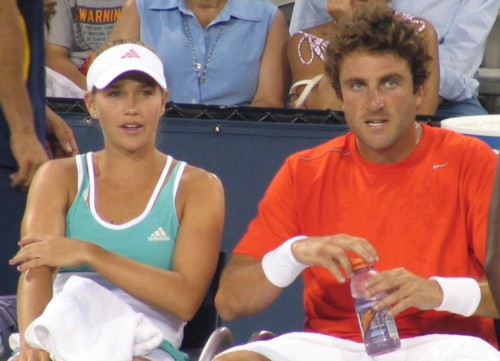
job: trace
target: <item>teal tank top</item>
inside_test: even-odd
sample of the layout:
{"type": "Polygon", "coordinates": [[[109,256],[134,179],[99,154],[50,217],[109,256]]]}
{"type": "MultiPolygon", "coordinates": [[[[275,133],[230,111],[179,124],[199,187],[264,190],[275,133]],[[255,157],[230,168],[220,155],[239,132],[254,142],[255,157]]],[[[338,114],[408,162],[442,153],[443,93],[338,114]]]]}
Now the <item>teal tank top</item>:
{"type": "MultiPolygon", "coordinates": [[[[66,237],[92,242],[109,251],[151,266],[167,270],[172,270],[172,259],[179,225],[175,205],[176,192],[186,163],[178,161],[172,172],[168,181],[165,185],[165,179],[173,161],[172,157],[168,156],[165,166],[155,188],[145,209],[138,217],[124,224],[117,225],[106,222],[99,217],[95,207],[95,187],[92,152],[76,156],[78,175],[78,189],[77,194],[66,216],[66,237]]],[[[61,272],[87,272],[92,270],[86,266],[76,268],[69,268],[61,269],[61,272]]]]}

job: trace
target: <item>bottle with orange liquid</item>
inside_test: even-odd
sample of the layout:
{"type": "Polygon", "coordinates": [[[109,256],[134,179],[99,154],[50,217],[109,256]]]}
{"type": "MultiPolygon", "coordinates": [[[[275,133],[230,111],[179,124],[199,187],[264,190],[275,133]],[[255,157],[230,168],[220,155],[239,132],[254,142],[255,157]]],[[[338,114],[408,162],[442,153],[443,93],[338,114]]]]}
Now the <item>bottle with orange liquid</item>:
{"type": "Polygon", "coordinates": [[[397,328],[394,317],[387,315],[388,307],[376,312],[373,310],[373,306],[387,295],[386,293],[380,293],[370,298],[365,298],[365,282],[373,275],[377,272],[374,268],[373,264],[366,263],[362,258],[354,258],[352,261],[353,273],[350,286],[352,296],[355,300],[355,307],[364,342],[368,355],[373,356],[390,352],[399,349],[401,345],[397,328]]]}

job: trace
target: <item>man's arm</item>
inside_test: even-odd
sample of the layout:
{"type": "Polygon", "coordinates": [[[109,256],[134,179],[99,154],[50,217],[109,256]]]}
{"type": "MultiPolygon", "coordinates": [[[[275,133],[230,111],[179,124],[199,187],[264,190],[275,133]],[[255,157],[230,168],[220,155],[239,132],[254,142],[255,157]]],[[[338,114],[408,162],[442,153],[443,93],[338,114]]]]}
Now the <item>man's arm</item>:
{"type": "Polygon", "coordinates": [[[18,9],[16,0],[5,0],[1,2],[0,11],[0,48],[10,50],[0,52],[0,100],[0,105],[5,116],[11,133],[10,137],[11,147],[20,170],[12,175],[12,182],[13,186],[29,187],[32,177],[37,168],[49,158],[37,137],[34,124],[34,115],[24,76],[24,63],[19,59],[25,59],[25,49],[24,32],[21,14],[18,9]]]}
{"type": "Polygon", "coordinates": [[[279,296],[282,293],[283,289],[272,284],[266,277],[263,271],[261,260],[242,254],[234,254],[225,269],[222,275],[218,291],[215,299],[215,303],[219,314],[224,320],[233,320],[242,317],[259,313],[271,305],[279,296]]]}
{"type": "Polygon", "coordinates": [[[499,318],[500,316],[495,303],[488,281],[484,280],[478,281],[481,291],[481,300],[477,309],[473,315],[495,318],[499,318]]]}
{"type": "Polygon", "coordinates": [[[426,310],[435,309],[441,311],[446,311],[467,316],[471,315],[495,318],[499,318],[488,284],[485,280],[476,280],[465,277],[460,278],[442,277],[422,278],[403,268],[399,268],[377,273],[367,281],[367,297],[372,297],[382,292],[387,292],[388,296],[381,300],[374,308],[380,310],[386,307],[392,306],[391,314],[395,315],[411,307],[426,310]]]}
{"type": "Polygon", "coordinates": [[[140,19],[137,8],[136,1],[134,0],[126,0],[122,8],[120,16],[114,26],[110,36],[110,41],[121,39],[140,40],[140,19]]]}
{"type": "Polygon", "coordinates": [[[497,171],[491,203],[489,212],[488,227],[488,237],[487,235],[488,242],[485,266],[485,270],[490,286],[492,299],[495,301],[497,309],[500,309],[500,269],[499,265],[500,255],[500,172],[497,171]]]}
{"type": "Polygon", "coordinates": [[[222,318],[226,320],[233,320],[241,317],[255,314],[267,308],[278,298],[285,287],[289,284],[308,266],[319,266],[327,268],[338,281],[342,283],[346,282],[346,277],[352,274],[351,260],[348,254],[355,253],[368,262],[373,262],[379,257],[372,245],[365,239],[344,234],[331,235],[333,236],[315,237],[307,237],[303,236],[295,237],[285,242],[276,249],[266,254],[262,260],[244,254],[235,254],[222,274],[218,292],[215,300],[217,309],[222,318]]]}

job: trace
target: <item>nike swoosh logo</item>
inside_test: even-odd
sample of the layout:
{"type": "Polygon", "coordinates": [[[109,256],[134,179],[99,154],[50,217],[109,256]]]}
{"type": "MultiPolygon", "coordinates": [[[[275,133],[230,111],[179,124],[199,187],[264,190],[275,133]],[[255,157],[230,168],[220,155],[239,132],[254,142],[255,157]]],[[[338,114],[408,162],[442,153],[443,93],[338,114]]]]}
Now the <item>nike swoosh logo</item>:
{"type": "Polygon", "coordinates": [[[440,164],[434,164],[432,168],[433,169],[438,169],[444,167],[449,163],[447,161],[446,163],[440,164]]]}

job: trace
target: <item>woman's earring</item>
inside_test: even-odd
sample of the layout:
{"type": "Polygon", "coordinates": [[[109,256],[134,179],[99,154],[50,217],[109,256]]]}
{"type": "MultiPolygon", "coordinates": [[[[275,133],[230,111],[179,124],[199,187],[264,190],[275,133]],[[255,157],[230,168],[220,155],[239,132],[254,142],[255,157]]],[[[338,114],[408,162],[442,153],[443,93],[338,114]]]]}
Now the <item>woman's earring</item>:
{"type": "Polygon", "coordinates": [[[98,121],[97,114],[94,112],[90,113],[85,117],[84,121],[86,124],[90,124],[94,122],[94,121],[98,121]]]}

